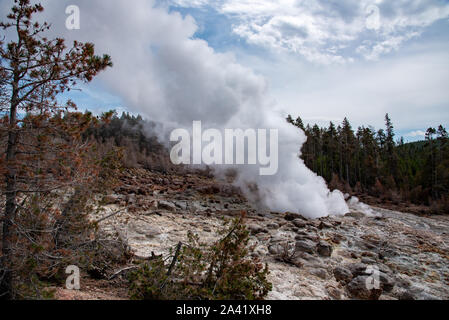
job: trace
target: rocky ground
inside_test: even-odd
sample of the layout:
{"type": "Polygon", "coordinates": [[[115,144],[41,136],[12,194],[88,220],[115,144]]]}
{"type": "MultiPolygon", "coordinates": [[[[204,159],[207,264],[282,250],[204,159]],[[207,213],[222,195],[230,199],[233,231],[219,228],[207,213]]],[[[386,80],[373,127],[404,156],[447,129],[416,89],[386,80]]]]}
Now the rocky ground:
{"type": "Polygon", "coordinates": [[[189,230],[198,234],[203,241],[213,241],[224,217],[239,216],[242,210],[248,213],[247,223],[251,233],[251,242],[256,245],[252,255],[261,257],[268,264],[271,271],[269,278],[273,285],[273,289],[268,298],[293,300],[300,299],[449,299],[449,216],[420,217],[415,215],[374,208],[369,217],[360,211],[360,205],[354,205],[350,213],[343,217],[329,217],[310,221],[295,213],[277,213],[253,208],[236,188],[227,183],[196,174],[184,175],[164,174],[138,169],[127,171],[122,180],[123,184],[106,198],[105,210],[96,219],[117,213],[100,223],[100,227],[113,238],[118,236],[127,241],[137,256],[148,257],[154,254],[166,254],[180,241],[185,241],[189,230]]]}

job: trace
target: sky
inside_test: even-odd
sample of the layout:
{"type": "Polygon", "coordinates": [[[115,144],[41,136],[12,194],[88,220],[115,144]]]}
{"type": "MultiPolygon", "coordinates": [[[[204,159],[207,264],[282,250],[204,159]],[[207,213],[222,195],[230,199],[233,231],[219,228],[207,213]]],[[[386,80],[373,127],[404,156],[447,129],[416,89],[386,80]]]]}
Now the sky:
{"type": "MultiPolygon", "coordinates": [[[[111,53],[115,68],[101,75],[90,86],[80,86],[81,91],[74,91],[69,96],[82,108],[96,111],[114,109],[142,114],[151,119],[186,123],[206,117],[211,124],[224,122],[236,116],[237,110],[248,110],[248,114],[262,104],[283,115],[301,116],[306,123],[325,125],[330,121],[339,123],[347,116],[354,127],[371,125],[378,129],[383,126],[385,113],[390,113],[398,136],[410,141],[422,139],[428,126],[449,125],[449,4],[449,0],[243,0],[138,0],[134,1],[68,0],[44,0],[44,18],[52,23],[52,32],[69,40],[94,41],[99,52],[111,53]],[[66,7],[74,4],[80,7],[81,30],[69,30],[65,29],[66,7]]],[[[12,0],[0,0],[2,16],[11,5],[12,0]]]]}
{"type": "Polygon", "coordinates": [[[449,121],[449,94],[447,88],[449,76],[449,1],[415,0],[386,1],[378,0],[331,0],[327,1],[289,0],[270,1],[252,0],[222,0],[218,1],[188,0],[165,1],[171,10],[194,16],[199,26],[196,36],[206,40],[216,51],[233,52],[239,61],[267,79],[271,93],[281,110],[294,116],[301,116],[306,123],[326,125],[331,121],[339,123],[347,116],[354,127],[361,125],[371,125],[377,128],[383,127],[384,114],[389,113],[395,125],[398,137],[402,136],[409,141],[423,139],[425,130],[430,126],[447,125],[449,121]]]}

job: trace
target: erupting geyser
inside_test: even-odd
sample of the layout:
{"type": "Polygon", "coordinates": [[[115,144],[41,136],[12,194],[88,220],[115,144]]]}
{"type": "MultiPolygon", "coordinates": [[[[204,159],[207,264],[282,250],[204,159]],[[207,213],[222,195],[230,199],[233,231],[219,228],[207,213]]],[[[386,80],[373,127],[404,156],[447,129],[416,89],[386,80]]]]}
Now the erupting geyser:
{"type": "MultiPolygon", "coordinates": [[[[203,40],[194,37],[198,27],[194,19],[188,15],[184,17],[163,7],[156,7],[153,0],[135,0],[131,6],[127,0],[117,0],[112,4],[101,1],[80,0],[77,4],[84,9],[81,29],[74,33],[68,30],[62,35],[69,42],[74,39],[93,42],[99,52],[107,52],[113,57],[114,67],[99,77],[109,90],[120,97],[127,109],[141,114],[152,120],[168,124],[166,128],[189,128],[193,121],[201,121],[205,127],[221,129],[279,129],[279,170],[275,176],[260,176],[257,166],[239,166],[240,175],[237,181],[244,190],[248,182],[257,182],[260,195],[260,200],[272,210],[298,212],[308,217],[320,217],[332,214],[343,214],[349,211],[342,194],[338,192],[330,193],[323,179],[311,172],[298,157],[299,151],[306,138],[299,130],[287,124],[280,111],[276,109],[267,91],[267,84],[264,78],[238,63],[232,53],[217,53],[203,40]]],[[[70,1],[58,1],[47,8],[43,15],[51,16],[49,20],[64,23],[65,16],[60,16],[70,1]]],[[[161,141],[169,141],[168,131],[159,133],[161,141]]]]}

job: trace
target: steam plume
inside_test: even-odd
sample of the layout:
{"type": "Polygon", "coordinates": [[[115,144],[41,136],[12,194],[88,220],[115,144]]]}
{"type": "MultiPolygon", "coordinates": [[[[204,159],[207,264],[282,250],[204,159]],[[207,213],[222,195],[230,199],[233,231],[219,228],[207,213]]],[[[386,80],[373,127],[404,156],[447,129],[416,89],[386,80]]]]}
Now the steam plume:
{"type": "MultiPolygon", "coordinates": [[[[44,1],[46,14],[58,33],[65,32],[65,38],[72,40],[76,39],[95,43],[98,52],[107,52],[113,57],[114,67],[100,77],[102,85],[122,99],[126,108],[141,113],[150,119],[170,124],[166,127],[191,127],[192,121],[200,120],[207,126],[217,128],[279,128],[279,172],[276,176],[259,177],[257,168],[249,166],[240,167],[239,185],[246,189],[246,182],[257,181],[262,202],[272,210],[298,212],[308,217],[319,217],[349,212],[342,193],[338,192],[330,193],[323,179],[311,172],[298,157],[300,147],[305,141],[305,134],[287,123],[270,97],[265,79],[237,62],[232,54],[215,52],[206,41],[194,37],[197,27],[195,20],[189,16],[184,17],[163,7],[156,7],[154,1],[136,0],[130,2],[125,0],[103,1],[79,0],[78,4],[81,11],[81,29],[75,32],[64,29],[66,7],[71,1],[44,1]]],[[[165,132],[160,135],[166,137],[165,132]]]]}

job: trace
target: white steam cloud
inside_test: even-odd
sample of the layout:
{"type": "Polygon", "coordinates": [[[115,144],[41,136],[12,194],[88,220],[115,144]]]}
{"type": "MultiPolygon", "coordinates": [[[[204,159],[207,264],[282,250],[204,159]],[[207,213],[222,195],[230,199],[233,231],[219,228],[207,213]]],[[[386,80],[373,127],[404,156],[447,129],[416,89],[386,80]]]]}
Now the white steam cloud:
{"type": "MultiPolygon", "coordinates": [[[[65,29],[65,8],[73,2],[48,0],[43,2],[48,20],[53,21],[53,30],[70,40],[93,41],[99,53],[105,52],[112,56],[115,67],[100,76],[100,82],[123,99],[125,106],[132,111],[141,113],[149,118],[175,126],[189,128],[194,120],[201,120],[204,126],[218,128],[255,128],[279,129],[279,170],[276,176],[259,177],[258,167],[242,166],[238,182],[245,190],[246,182],[257,182],[261,201],[272,210],[298,212],[308,217],[315,218],[329,215],[346,214],[349,210],[341,192],[330,193],[323,179],[311,172],[298,157],[298,153],[305,140],[304,133],[286,123],[284,118],[268,95],[266,81],[251,70],[237,63],[232,54],[215,52],[205,41],[193,38],[198,26],[191,16],[183,17],[178,13],[169,12],[167,8],[155,6],[154,1],[144,0],[127,1],[123,0],[107,1],[79,0],[77,4],[81,11],[81,30],[69,31],[65,29]]],[[[0,7],[4,7],[6,1],[2,1],[0,7]]]]}

